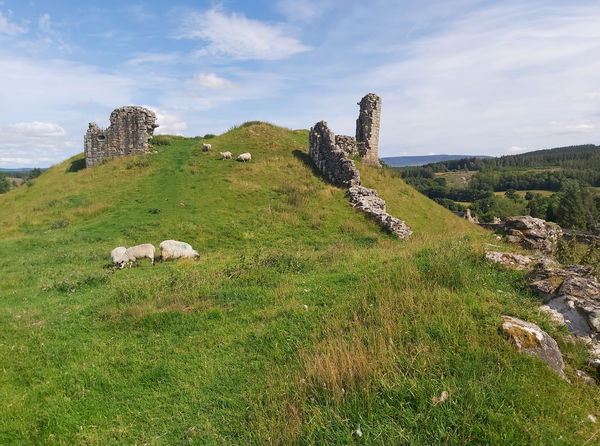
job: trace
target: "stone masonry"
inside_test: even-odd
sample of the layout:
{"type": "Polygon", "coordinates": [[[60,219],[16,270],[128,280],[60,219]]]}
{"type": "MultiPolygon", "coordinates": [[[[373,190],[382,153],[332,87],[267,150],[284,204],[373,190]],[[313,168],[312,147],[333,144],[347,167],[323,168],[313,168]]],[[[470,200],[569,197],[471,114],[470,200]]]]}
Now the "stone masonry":
{"type": "Polygon", "coordinates": [[[354,137],[343,135],[335,135],[335,142],[336,146],[348,155],[358,155],[358,149],[356,140],[354,137]]]}
{"type": "Polygon", "coordinates": [[[394,217],[387,213],[385,201],[379,197],[375,190],[361,186],[360,174],[353,160],[349,159],[348,155],[355,154],[354,138],[346,136],[336,136],[328,127],[326,121],[320,121],[311,128],[309,136],[309,155],[317,167],[329,182],[337,186],[347,189],[351,205],[368,215],[389,232],[405,240],[409,238],[412,232],[405,222],[394,217]]]}
{"type": "Polygon", "coordinates": [[[332,131],[328,128],[327,122],[321,120],[310,130],[309,139],[309,154],[319,169],[327,179],[334,185],[345,188],[349,188],[356,185],[360,185],[360,175],[353,161],[347,158],[346,153],[336,145],[336,137],[332,131]]]}
{"type": "Polygon", "coordinates": [[[104,130],[95,123],[90,123],[84,139],[84,144],[86,167],[90,167],[99,164],[103,160],[133,154],[149,153],[149,139],[152,138],[154,129],[158,127],[156,123],[156,115],[150,110],[137,106],[125,106],[114,110],[110,116],[110,126],[104,130]]]}
{"type": "Polygon", "coordinates": [[[369,93],[361,99],[359,103],[360,109],[359,116],[356,122],[356,138],[358,153],[366,164],[372,166],[380,167],[378,153],[381,109],[381,98],[375,94],[369,93]]]}

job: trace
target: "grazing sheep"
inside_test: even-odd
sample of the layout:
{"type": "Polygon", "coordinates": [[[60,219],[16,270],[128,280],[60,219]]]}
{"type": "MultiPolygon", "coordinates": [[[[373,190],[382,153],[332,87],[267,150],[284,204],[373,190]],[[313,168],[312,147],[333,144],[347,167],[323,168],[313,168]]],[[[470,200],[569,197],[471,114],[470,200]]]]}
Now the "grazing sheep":
{"type": "Polygon", "coordinates": [[[126,253],[127,249],[124,247],[117,247],[111,251],[111,258],[114,265],[119,267],[120,269],[124,269],[125,264],[129,262],[129,259],[126,253]]]}
{"type": "Polygon", "coordinates": [[[142,244],[128,248],[127,247],[126,254],[127,258],[128,256],[130,267],[137,260],[143,258],[149,258],[154,266],[155,251],[155,247],[151,244],[142,244]]]}
{"type": "Polygon", "coordinates": [[[226,152],[219,152],[222,160],[232,159],[232,153],[228,151],[226,152]]]}
{"type": "Polygon", "coordinates": [[[203,143],[202,146],[202,150],[205,152],[211,151],[212,149],[212,145],[207,143],[203,143]]]}
{"type": "Polygon", "coordinates": [[[236,159],[238,161],[244,162],[252,160],[251,159],[251,154],[247,152],[239,155],[236,159]]]}
{"type": "Polygon", "coordinates": [[[190,258],[197,259],[199,255],[198,251],[194,250],[191,245],[187,243],[179,241],[173,240],[165,240],[159,244],[161,253],[161,257],[163,261],[165,260],[183,258],[190,258]]]}

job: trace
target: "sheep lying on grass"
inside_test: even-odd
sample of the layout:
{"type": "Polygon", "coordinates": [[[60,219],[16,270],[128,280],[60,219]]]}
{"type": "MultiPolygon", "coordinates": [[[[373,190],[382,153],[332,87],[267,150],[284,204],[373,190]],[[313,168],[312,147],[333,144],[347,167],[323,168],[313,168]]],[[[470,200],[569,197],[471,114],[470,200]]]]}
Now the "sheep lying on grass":
{"type": "Polygon", "coordinates": [[[236,159],[238,161],[243,162],[250,161],[251,159],[251,154],[247,152],[239,155],[236,159]]]}
{"type": "Polygon", "coordinates": [[[171,259],[188,258],[197,259],[199,255],[198,251],[194,250],[191,245],[187,243],[179,241],[173,240],[165,240],[159,244],[161,255],[162,261],[171,259]]]}
{"type": "Polygon", "coordinates": [[[142,244],[128,248],[122,247],[117,247],[111,251],[111,257],[113,264],[122,270],[127,263],[131,267],[136,260],[143,258],[149,258],[154,266],[155,252],[155,247],[151,244],[142,244]]]}
{"type": "Polygon", "coordinates": [[[232,153],[228,151],[226,152],[219,152],[222,160],[232,159],[232,153]]]}
{"type": "Polygon", "coordinates": [[[202,151],[207,152],[212,150],[212,145],[207,143],[203,143],[202,146],[202,151]]]}

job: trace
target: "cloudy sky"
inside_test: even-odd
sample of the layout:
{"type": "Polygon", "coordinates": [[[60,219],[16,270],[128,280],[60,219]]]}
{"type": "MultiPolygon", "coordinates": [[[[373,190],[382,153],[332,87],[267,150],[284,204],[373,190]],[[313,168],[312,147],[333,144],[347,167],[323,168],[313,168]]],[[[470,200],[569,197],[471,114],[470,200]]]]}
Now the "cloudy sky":
{"type": "Polygon", "coordinates": [[[0,167],[48,166],[82,150],[83,135],[90,120],[106,127],[111,110],[122,105],[145,105],[158,112],[160,132],[190,136],[219,133],[247,120],[264,120],[291,128],[307,128],[324,118],[338,134],[353,134],[358,109],[356,102],[369,91],[383,96],[380,156],[438,154],[501,154],[580,143],[600,143],[600,1],[373,0],[246,0],[204,1],[178,0],[81,2],[73,0],[0,0],[0,167]]]}

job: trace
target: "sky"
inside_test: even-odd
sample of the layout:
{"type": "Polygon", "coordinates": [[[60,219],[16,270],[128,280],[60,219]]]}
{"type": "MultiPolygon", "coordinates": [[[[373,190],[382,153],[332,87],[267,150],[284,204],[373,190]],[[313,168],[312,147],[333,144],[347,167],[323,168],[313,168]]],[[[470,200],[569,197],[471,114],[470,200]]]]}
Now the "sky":
{"type": "Polygon", "coordinates": [[[219,134],[245,121],[260,120],[295,129],[307,128],[324,119],[336,134],[354,135],[359,99],[371,91],[383,97],[380,156],[446,154],[501,155],[575,144],[600,143],[600,1],[373,0],[330,0],[118,1],[86,2],[70,0],[0,0],[0,167],[47,167],[83,151],[83,136],[90,121],[106,127],[111,110],[124,105],[143,105],[157,112],[159,133],[190,135],[219,134]]]}

